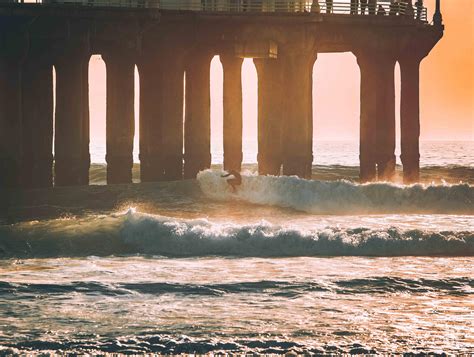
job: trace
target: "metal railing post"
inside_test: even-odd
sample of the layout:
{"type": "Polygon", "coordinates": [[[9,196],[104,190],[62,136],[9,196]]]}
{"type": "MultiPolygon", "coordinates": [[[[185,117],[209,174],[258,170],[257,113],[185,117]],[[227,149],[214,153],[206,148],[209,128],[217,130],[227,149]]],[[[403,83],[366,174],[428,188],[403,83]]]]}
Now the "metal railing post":
{"type": "MultiPolygon", "coordinates": [[[[168,0],[164,3],[160,0],[35,0],[37,5],[75,5],[107,7],[142,8],[150,8],[168,10],[201,11],[212,12],[236,12],[240,13],[251,12],[255,13],[264,12],[306,13],[321,14],[350,15],[400,15],[409,16],[427,23],[427,11],[423,4],[423,0],[416,0],[415,4],[412,0],[347,0],[347,2],[330,0],[202,0],[197,2],[188,0],[168,0]]],[[[440,9],[440,0],[436,0],[436,10],[433,19],[435,25],[442,25],[442,17],[440,9]]],[[[15,0],[21,4],[25,0],[15,0]]]]}

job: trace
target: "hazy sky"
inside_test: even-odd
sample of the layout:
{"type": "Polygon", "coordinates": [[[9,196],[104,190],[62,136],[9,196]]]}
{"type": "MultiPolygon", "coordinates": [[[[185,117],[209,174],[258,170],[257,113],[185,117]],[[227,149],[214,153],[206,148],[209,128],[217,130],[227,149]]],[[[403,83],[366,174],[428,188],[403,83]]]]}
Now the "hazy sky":
{"type": "MultiPolygon", "coordinates": [[[[442,10],[446,29],[444,37],[421,64],[421,108],[422,140],[474,140],[474,0],[442,0],[442,10]]],[[[321,54],[315,64],[313,73],[314,81],[314,140],[358,140],[359,130],[359,99],[360,73],[354,56],[348,52],[341,54],[321,54]]],[[[91,140],[96,142],[105,138],[105,66],[100,57],[94,56],[90,63],[90,90],[91,140]]],[[[251,59],[246,59],[242,68],[244,119],[244,137],[251,139],[257,139],[257,75],[251,59]]],[[[212,134],[214,143],[222,140],[222,70],[219,60],[216,56],[211,64],[211,98],[212,134]]],[[[434,9],[434,0],[425,0],[431,19],[434,9]]],[[[397,64],[396,73],[396,88],[399,92],[399,69],[397,64]]],[[[397,104],[399,99],[397,92],[397,104]]]]}

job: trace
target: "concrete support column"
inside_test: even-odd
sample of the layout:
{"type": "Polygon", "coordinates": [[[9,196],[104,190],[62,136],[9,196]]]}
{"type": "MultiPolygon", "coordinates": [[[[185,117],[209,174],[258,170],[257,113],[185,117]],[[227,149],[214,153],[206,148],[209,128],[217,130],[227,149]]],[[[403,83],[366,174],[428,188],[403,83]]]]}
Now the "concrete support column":
{"type": "Polygon", "coordinates": [[[307,72],[308,80],[307,86],[308,96],[309,100],[308,101],[308,135],[309,135],[307,141],[308,149],[307,147],[309,157],[308,158],[306,168],[306,172],[305,177],[309,179],[312,177],[312,166],[314,157],[313,148],[313,129],[314,125],[313,120],[314,122],[313,113],[313,72],[314,64],[317,58],[317,53],[315,53],[313,58],[310,60],[308,74],[307,72]]]}
{"type": "Polygon", "coordinates": [[[22,150],[22,130],[21,97],[21,77],[20,62],[18,61],[0,57],[0,190],[5,189],[16,188],[20,186],[20,173],[22,150]]]}
{"type": "Polygon", "coordinates": [[[258,77],[258,170],[260,175],[280,175],[281,168],[283,161],[282,143],[283,137],[282,127],[285,119],[285,97],[284,68],[280,59],[254,59],[258,77]]]}
{"type": "Polygon", "coordinates": [[[102,56],[106,64],[107,76],[107,106],[106,129],[106,143],[107,183],[111,184],[128,183],[132,182],[133,153],[134,127],[134,74],[135,64],[132,58],[119,51],[115,51],[102,56]]]}
{"type": "Polygon", "coordinates": [[[162,117],[163,128],[162,135],[162,146],[164,175],[164,179],[168,181],[173,180],[179,180],[183,179],[183,119],[184,75],[183,56],[177,51],[173,51],[169,57],[163,58],[161,60],[162,75],[160,88],[161,94],[160,106],[161,106],[160,114],[162,117]]]}
{"type": "Polygon", "coordinates": [[[358,55],[357,59],[359,66],[361,75],[360,102],[360,137],[359,141],[360,181],[365,182],[375,181],[377,176],[376,167],[375,149],[376,145],[376,94],[375,96],[376,85],[375,76],[373,72],[373,63],[368,56],[358,55]]]}
{"type": "Polygon", "coordinates": [[[183,179],[183,106],[184,70],[182,54],[167,49],[161,54],[150,54],[143,57],[138,66],[140,75],[140,146],[141,180],[143,182],[183,179]]]}
{"type": "Polygon", "coordinates": [[[195,178],[198,172],[211,167],[210,138],[210,63],[212,55],[206,52],[191,55],[186,67],[186,98],[185,121],[185,145],[184,168],[184,178],[195,178]]]}
{"type": "Polygon", "coordinates": [[[395,59],[390,57],[380,56],[377,68],[377,76],[378,80],[376,89],[377,93],[376,146],[376,156],[378,180],[383,181],[394,181],[396,163],[395,150],[396,143],[395,122],[395,85],[394,81],[395,59]]]}
{"type": "Polygon", "coordinates": [[[83,122],[82,120],[83,127],[82,150],[83,164],[82,175],[81,179],[84,185],[89,184],[89,172],[91,160],[90,157],[90,122],[89,99],[89,85],[88,81],[89,71],[89,65],[90,55],[87,55],[83,62],[82,83],[82,90],[83,92],[82,96],[83,100],[83,122]]]}
{"type": "Polygon", "coordinates": [[[395,172],[395,108],[394,75],[395,60],[370,52],[357,55],[357,58],[361,73],[361,103],[360,126],[360,182],[369,182],[377,179],[377,171],[379,180],[392,180],[395,172]]]}
{"type": "Polygon", "coordinates": [[[220,58],[223,68],[223,73],[224,77],[223,84],[223,105],[224,109],[223,114],[224,155],[224,170],[234,170],[240,172],[243,158],[242,149],[242,84],[241,73],[243,58],[235,57],[231,55],[221,55],[220,58]]]}
{"type": "Polygon", "coordinates": [[[420,127],[419,81],[419,69],[421,60],[416,57],[407,56],[399,61],[401,70],[401,108],[400,112],[401,118],[401,159],[403,166],[403,171],[404,183],[409,184],[414,183],[419,181],[420,173],[419,165],[420,159],[419,145],[420,127]]]}
{"type": "Polygon", "coordinates": [[[22,103],[23,123],[22,134],[23,138],[22,143],[23,150],[22,167],[22,187],[29,188],[34,188],[51,187],[53,183],[52,170],[53,156],[52,151],[53,129],[53,91],[52,64],[40,62],[37,58],[32,57],[26,61],[23,67],[22,82],[22,103]]]}
{"type": "Polygon", "coordinates": [[[312,102],[311,78],[310,74],[314,65],[315,55],[309,52],[302,53],[292,53],[290,51],[282,56],[284,71],[283,83],[285,83],[285,90],[283,94],[285,98],[285,115],[282,128],[284,134],[282,138],[283,162],[283,175],[295,175],[305,178],[309,178],[309,173],[313,158],[312,153],[312,102]]]}
{"type": "Polygon", "coordinates": [[[139,122],[140,130],[139,147],[140,169],[140,176],[141,182],[150,182],[163,180],[164,172],[160,151],[161,147],[162,128],[161,117],[159,113],[160,109],[158,102],[160,77],[157,65],[157,60],[154,56],[146,55],[138,63],[140,89],[140,97],[139,122]]]}
{"type": "Polygon", "coordinates": [[[88,65],[89,55],[81,51],[73,51],[60,57],[55,65],[56,71],[56,124],[55,137],[55,184],[59,186],[80,185],[87,185],[90,162],[89,149],[89,129],[88,84],[88,65]]]}

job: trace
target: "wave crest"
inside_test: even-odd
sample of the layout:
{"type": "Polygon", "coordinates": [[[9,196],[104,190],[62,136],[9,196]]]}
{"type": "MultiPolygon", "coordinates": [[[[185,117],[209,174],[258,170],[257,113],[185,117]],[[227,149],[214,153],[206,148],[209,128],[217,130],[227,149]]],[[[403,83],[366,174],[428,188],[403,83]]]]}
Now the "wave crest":
{"type": "Polygon", "coordinates": [[[123,215],[92,217],[82,220],[63,220],[22,224],[5,227],[0,227],[0,257],[48,257],[135,254],[156,255],[172,257],[225,256],[254,257],[331,256],[474,256],[474,232],[433,232],[417,230],[403,230],[395,228],[381,229],[328,227],[324,229],[300,229],[285,227],[264,222],[246,225],[211,222],[205,219],[193,220],[178,219],[139,213],[129,212],[123,215]]]}
{"type": "Polygon", "coordinates": [[[441,213],[474,214],[474,187],[468,184],[444,185],[425,185],[419,184],[407,186],[385,183],[358,184],[344,180],[336,181],[327,181],[307,180],[294,177],[284,177],[247,175],[242,177],[242,185],[238,190],[236,194],[232,193],[225,180],[221,178],[221,172],[207,170],[199,173],[197,178],[202,191],[209,198],[220,200],[239,199],[250,203],[290,208],[314,214],[362,214],[385,213],[441,213]]]}

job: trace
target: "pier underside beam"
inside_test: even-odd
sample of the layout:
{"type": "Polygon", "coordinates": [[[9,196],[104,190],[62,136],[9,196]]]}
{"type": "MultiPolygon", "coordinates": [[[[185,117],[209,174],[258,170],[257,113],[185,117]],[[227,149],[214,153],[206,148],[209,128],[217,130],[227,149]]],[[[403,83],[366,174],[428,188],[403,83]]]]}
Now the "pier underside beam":
{"type": "Polygon", "coordinates": [[[220,55],[220,59],[223,67],[223,113],[224,159],[224,170],[234,170],[240,172],[243,157],[242,150],[242,95],[242,81],[241,74],[243,59],[232,55],[220,55]]]}
{"type": "Polygon", "coordinates": [[[88,173],[90,164],[89,147],[89,119],[88,96],[88,65],[89,55],[81,51],[71,51],[66,55],[62,55],[55,64],[56,72],[56,111],[55,134],[55,184],[59,186],[88,185],[88,173]]]}
{"type": "Polygon", "coordinates": [[[409,184],[418,182],[420,177],[420,154],[419,147],[420,125],[419,82],[419,71],[421,59],[418,57],[408,56],[403,58],[399,61],[401,70],[401,107],[400,111],[401,131],[401,159],[403,166],[403,173],[404,183],[409,184]]]}
{"type": "Polygon", "coordinates": [[[186,82],[185,135],[184,178],[195,178],[199,171],[205,169],[210,168],[211,162],[210,139],[210,63],[212,55],[204,51],[191,56],[186,67],[186,82]]]}
{"type": "Polygon", "coordinates": [[[254,59],[258,77],[258,171],[260,175],[280,175],[283,162],[282,142],[283,138],[282,127],[285,117],[284,68],[282,64],[282,60],[272,59],[254,59]]]}
{"type": "Polygon", "coordinates": [[[27,188],[38,188],[51,187],[53,184],[52,166],[53,162],[52,145],[53,135],[53,89],[52,64],[39,62],[34,58],[30,58],[25,63],[23,67],[22,80],[22,114],[23,118],[22,127],[22,145],[23,149],[21,174],[22,187],[27,188]]]}
{"type": "Polygon", "coordinates": [[[133,153],[134,125],[134,74],[135,64],[131,56],[126,56],[123,52],[115,51],[102,56],[106,64],[107,78],[107,98],[106,121],[106,151],[107,173],[107,184],[132,183],[133,153]]]}
{"type": "Polygon", "coordinates": [[[312,151],[312,92],[311,75],[315,59],[317,54],[308,52],[303,54],[294,54],[288,53],[281,58],[284,67],[283,78],[286,90],[283,94],[285,97],[285,103],[284,118],[282,128],[283,175],[296,175],[303,178],[309,178],[313,158],[312,151]]]}

